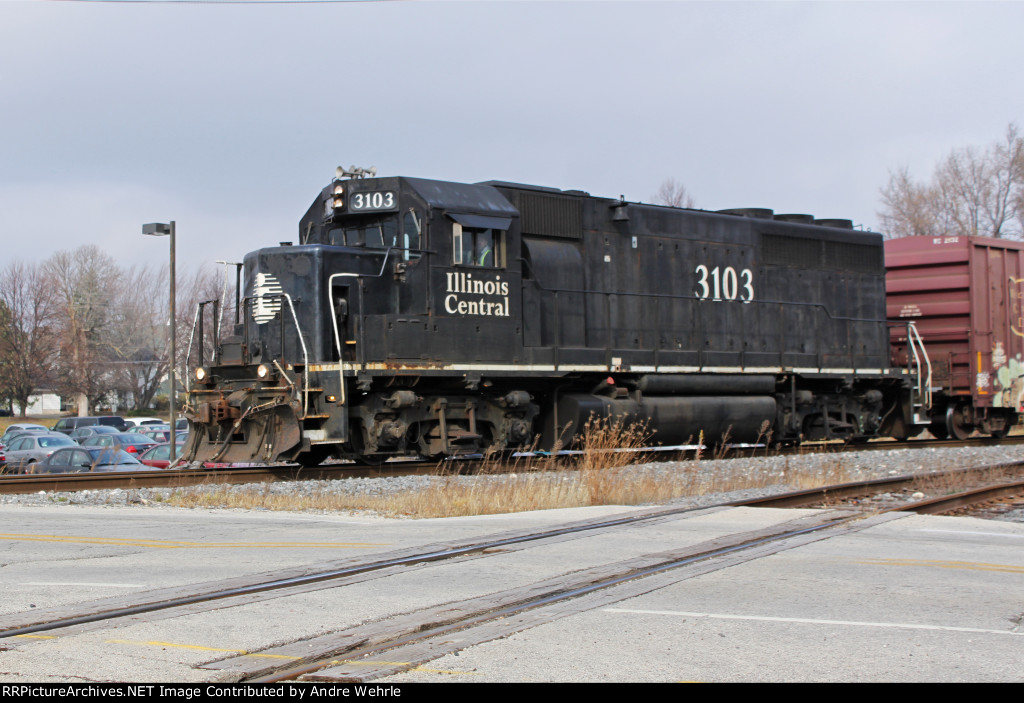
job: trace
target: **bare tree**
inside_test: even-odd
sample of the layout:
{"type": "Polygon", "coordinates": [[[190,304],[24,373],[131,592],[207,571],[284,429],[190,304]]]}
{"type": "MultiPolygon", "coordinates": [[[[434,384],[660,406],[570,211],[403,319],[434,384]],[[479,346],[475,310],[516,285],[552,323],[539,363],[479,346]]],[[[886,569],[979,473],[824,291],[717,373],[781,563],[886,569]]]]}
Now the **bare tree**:
{"type": "Polygon", "coordinates": [[[93,410],[108,394],[111,388],[111,371],[108,351],[103,341],[103,335],[110,316],[112,292],[120,273],[113,259],[94,245],[85,245],[72,252],[65,251],[57,252],[43,266],[55,296],[61,335],[58,387],[64,394],[78,396],[79,412],[93,410]]]}
{"type": "Polygon", "coordinates": [[[696,205],[694,200],[683,184],[670,177],[663,182],[653,197],[652,195],[652,201],[656,204],[685,208],[694,208],[696,205]]]}
{"type": "Polygon", "coordinates": [[[49,286],[38,265],[27,265],[15,261],[0,271],[0,384],[1,394],[19,402],[21,417],[25,416],[30,396],[50,381],[55,359],[56,342],[53,298],[49,286]]]}
{"type": "Polygon", "coordinates": [[[898,172],[890,172],[889,184],[881,190],[883,204],[885,208],[880,214],[884,230],[893,238],[934,234],[940,231],[936,191],[928,185],[916,183],[910,175],[907,167],[902,167],[898,172]]]}
{"type": "Polygon", "coordinates": [[[1024,140],[1015,124],[1009,124],[1003,140],[983,149],[971,146],[953,150],[940,162],[929,184],[915,184],[906,167],[890,175],[889,183],[881,191],[884,209],[879,214],[885,227],[891,237],[949,234],[965,236],[979,236],[1020,238],[1024,232],[1024,140]]]}
{"type": "Polygon", "coordinates": [[[123,272],[112,289],[108,324],[103,338],[111,357],[113,389],[120,395],[120,403],[138,409],[150,407],[156,393],[168,370],[168,306],[166,298],[168,289],[168,273],[166,265],[155,272],[147,266],[131,268],[123,272]]]}

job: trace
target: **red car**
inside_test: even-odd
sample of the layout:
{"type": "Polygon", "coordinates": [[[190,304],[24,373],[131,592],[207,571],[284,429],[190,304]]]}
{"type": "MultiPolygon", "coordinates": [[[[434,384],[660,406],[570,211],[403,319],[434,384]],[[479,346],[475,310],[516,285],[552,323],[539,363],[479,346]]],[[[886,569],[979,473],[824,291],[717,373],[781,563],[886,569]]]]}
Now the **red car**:
{"type": "MultiPolygon", "coordinates": [[[[143,452],[138,458],[142,463],[155,468],[162,469],[168,468],[170,464],[170,443],[164,443],[152,447],[143,452]]],[[[176,457],[180,457],[184,444],[179,442],[176,447],[176,457]]]]}
{"type": "MultiPolygon", "coordinates": [[[[164,443],[152,447],[141,454],[139,458],[142,463],[155,468],[162,469],[168,468],[170,464],[170,443],[164,443]]],[[[221,463],[205,462],[202,466],[209,469],[228,468],[233,465],[226,463],[221,463]]],[[[176,457],[180,457],[184,446],[184,442],[178,442],[176,452],[176,457]]]]}

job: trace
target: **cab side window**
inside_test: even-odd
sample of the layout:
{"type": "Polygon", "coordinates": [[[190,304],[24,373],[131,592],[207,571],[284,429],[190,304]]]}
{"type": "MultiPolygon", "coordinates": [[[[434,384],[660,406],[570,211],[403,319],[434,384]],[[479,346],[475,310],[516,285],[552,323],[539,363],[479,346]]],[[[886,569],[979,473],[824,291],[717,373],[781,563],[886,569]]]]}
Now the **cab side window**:
{"type": "Polygon", "coordinates": [[[407,261],[412,260],[418,260],[421,255],[420,250],[422,249],[421,240],[421,222],[412,210],[408,210],[403,217],[402,228],[402,236],[399,245],[403,250],[403,259],[407,261]]]}
{"type": "Polygon", "coordinates": [[[464,227],[458,223],[453,223],[453,264],[486,268],[503,268],[505,264],[504,257],[504,245],[503,231],[494,229],[464,227]]]}

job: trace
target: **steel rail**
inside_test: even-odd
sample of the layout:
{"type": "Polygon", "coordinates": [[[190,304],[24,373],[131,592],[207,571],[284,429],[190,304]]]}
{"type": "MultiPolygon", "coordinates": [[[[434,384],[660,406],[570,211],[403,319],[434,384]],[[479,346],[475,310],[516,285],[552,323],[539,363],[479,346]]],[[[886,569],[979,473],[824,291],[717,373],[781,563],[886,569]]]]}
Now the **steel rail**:
{"type": "Polygon", "coordinates": [[[398,566],[437,561],[503,547],[609,527],[625,525],[703,509],[690,507],[652,511],[573,526],[480,542],[389,559],[375,560],[345,568],[262,582],[200,594],[167,599],[85,615],[34,623],[21,627],[0,631],[0,639],[132,615],[255,593],[315,583],[398,566]]]}
{"type": "MultiPolygon", "coordinates": [[[[928,481],[941,483],[943,479],[952,479],[956,481],[971,481],[992,480],[998,476],[1003,479],[1020,474],[1024,467],[1024,460],[924,474],[908,475],[821,487],[730,503],[735,506],[786,508],[808,507],[824,503],[847,500],[870,493],[875,493],[887,490],[917,488],[928,481]]],[[[958,494],[909,503],[886,509],[880,512],[907,511],[936,514],[986,500],[986,493],[993,492],[991,498],[1019,493],[1023,484],[1020,480],[1009,483],[976,488],[958,494]]]]}
{"type": "Polygon", "coordinates": [[[976,505],[980,503],[1016,496],[1024,495],[1024,479],[1018,481],[973,489],[952,495],[939,497],[917,502],[897,509],[902,510],[910,510],[922,514],[940,514],[976,505]]]}
{"type": "MultiPolygon", "coordinates": [[[[378,654],[406,645],[418,643],[484,623],[514,616],[524,612],[555,604],[659,573],[789,539],[798,536],[825,530],[862,519],[867,516],[858,514],[839,517],[829,517],[817,524],[797,529],[787,529],[775,534],[741,540],[734,544],[668,559],[663,562],[637,568],[569,588],[540,594],[531,599],[499,605],[489,611],[470,615],[455,621],[345,652],[345,660],[362,660],[371,655],[378,654]]],[[[315,660],[298,666],[291,666],[266,676],[250,679],[254,683],[268,683],[296,679],[327,668],[339,662],[336,657],[315,660]]]]}
{"type": "Polygon", "coordinates": [[[88,473],[10,475],[0,476],[0,495],[27,494],[41,492],[71,492],[85,490],[149,488],[166,487],[174,488],[210,484],[240,484],[270,481],[323,480],[351,477],[357,478],[397,476],[414,474],[436,467],[435,462],[392,462],[377,467],[364,467],[353,464],[332,464],[310,467],[294,465],[246,467],[221,470],[189,469],[171,469],[147,471],[88,473]]]}
{"type": "MultiPolygon", "coordinates": [[[[484,463],[492,470],[497,468],[496,461],[469,457],[448,462],[434,461],[391,461],[377,466],[365,466],[352,463],[309,466],[278,465],[216,469],[170,469],[147,471],[55,474],[14,474],[0,475],[0,495],[87,490],[168,487],[182,487],[217,483],[238,484],[270,481],[313,480],[348,478],[368,478],[448,472],[471,473],[484,463]]],[[[749,458],[796,454],[839,453],[845,451],[881,451],[903,449],[978,446],[982,447],[1024,444],[1024,435],[1000,439],[981,437],[964,441],[942,440],[912,440],[905,442],[882,441],[863,444],[813,443],[778,449],[733,446],[723,451],[661,448],[637,450],[638,463],[677,460],[692,460],[700,456],[709,459],[749,458]]],[[[560,458],[547,454],[536,454],[540,458],[560,458]]],[[[516,471],[522,468],[511,466],[508,471],[516,471]]]]}

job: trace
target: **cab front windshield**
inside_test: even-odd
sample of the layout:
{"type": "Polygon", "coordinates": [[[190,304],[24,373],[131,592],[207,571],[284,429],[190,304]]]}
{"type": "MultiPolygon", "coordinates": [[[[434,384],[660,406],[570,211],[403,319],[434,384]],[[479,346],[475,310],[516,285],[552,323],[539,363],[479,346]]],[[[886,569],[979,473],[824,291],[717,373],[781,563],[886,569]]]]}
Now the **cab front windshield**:
{"type": "Polygon", "coordinates": [[[382,249],[399,246],[398,237],[399,228],[397,218],[393,215],[383,217],[369,218],[359,218],[354,221],[343,223],[329,231],[329,244],[336,246],[363,247],[374,249],[382,249]]]}
{"type": "Polygon", "coordinates": [[[421,220],[413,210],[408,210],[401,218],[400,224],[398,215],[394,214],[377,217],[365,217],[351,218],[330,229],[328,235],[328,243],[335,246],[362,247],[381,250],[390,248],[402,251],[402,258],[407,261],[419,259],[423,242],[421,235],[422,228],[421,220]]]}

